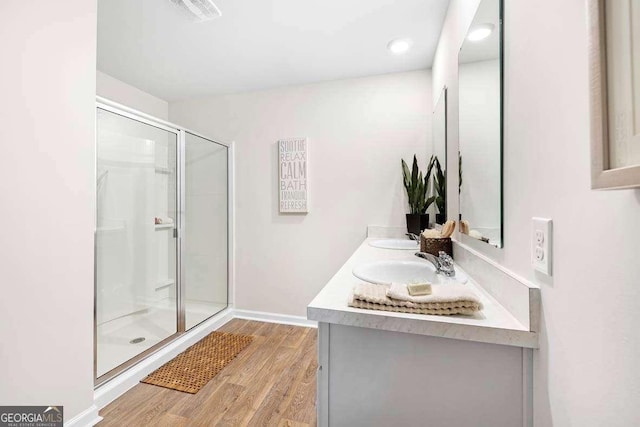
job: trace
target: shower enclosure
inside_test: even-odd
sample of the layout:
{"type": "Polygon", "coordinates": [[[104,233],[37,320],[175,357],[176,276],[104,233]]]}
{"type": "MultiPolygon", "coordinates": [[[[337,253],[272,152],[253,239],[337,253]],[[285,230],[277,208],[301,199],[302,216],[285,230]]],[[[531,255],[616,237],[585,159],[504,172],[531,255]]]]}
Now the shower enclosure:
{"type": "Polygon", "coordinates": [[[97,135],[96,182],[97,206],[95,246],[95,385],[103,383],[195,326],[228,307],[229,225],[229,147],[168,123],[100,98],[97,105],[97,135]]]}

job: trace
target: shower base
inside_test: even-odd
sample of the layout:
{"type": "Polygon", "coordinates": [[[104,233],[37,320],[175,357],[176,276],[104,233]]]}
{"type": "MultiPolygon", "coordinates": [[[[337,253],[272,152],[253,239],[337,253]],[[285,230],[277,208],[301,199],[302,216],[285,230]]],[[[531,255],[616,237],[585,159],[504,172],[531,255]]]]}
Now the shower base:
{"type": "MultiPolygon", "coordinates": [[[[177,330],[175,307],[176,303],[174,298],[167,298],[146,309],[137,312],[102,324],[97,327],[97,376],[99,377],[122,364],[174,334],[177,330]]],[[[186,300],[186,311],[187,327],[194,326],[226,308],[226,304],[218,303],[186,300]]]]}

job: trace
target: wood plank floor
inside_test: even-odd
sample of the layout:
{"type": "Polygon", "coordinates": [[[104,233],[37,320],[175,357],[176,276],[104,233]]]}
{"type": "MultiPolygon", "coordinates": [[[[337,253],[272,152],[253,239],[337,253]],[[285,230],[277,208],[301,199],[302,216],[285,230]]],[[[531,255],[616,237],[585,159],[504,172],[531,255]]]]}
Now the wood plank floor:
{"type": "Polygon", "coordinates": [[[253,342],[195,395],[141,383],[101,410],[100,415],[105,418],[97,425],[101,427],[188,426],[255,426],[302,427],[316,425],[315,400],[316,396],[317,334],[316,329],[235,319],[221,327],[220,331],[250,335],[255,337],[253,342]]]}

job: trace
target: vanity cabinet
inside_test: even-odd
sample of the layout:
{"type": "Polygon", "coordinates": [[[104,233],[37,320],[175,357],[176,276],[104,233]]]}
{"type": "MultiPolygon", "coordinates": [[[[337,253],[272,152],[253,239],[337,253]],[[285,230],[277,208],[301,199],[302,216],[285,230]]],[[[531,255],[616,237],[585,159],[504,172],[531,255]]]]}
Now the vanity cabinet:
{"type": "Polygon", "coordinates": [[[483,343],[319,322],[318,335],[318,392],[317,397],[318,425],[335,427],[350,426],[431,426],[509,427],[530,425],[531,349],[512,346],[483,343]]]}
{"type": "Polygon", "coordinates": [[[538,346],[540,299],[539,288],[517,280],[482,259],[475,257],[458,242],[454,246],[456,271],[470,279],[464,284],[477,295],[483,307],[481,312],[467,316],[435,316],[353,308],[348,305],[354,287],[362,282],[352,273],[360,266],[377,262],[414,261],[413,251],[382,249],[372,244],[375,237],[366,239],[307,307],[307,318],[318,322],[318,349],[317,396],[318,426],[354,426],[503,427],[532,427],[532,354],[538,346]]]}

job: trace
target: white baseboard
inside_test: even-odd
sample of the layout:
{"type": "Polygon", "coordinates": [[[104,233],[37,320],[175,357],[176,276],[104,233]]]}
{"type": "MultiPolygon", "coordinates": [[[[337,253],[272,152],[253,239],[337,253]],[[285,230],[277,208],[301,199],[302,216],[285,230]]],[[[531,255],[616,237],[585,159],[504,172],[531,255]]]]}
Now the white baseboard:
{"type": "Polygon", "coordinates": [[[98,408],[95,404],[66,422],[64,424],[65,427],[87,427],[95,425],[102,420],[98,413],[98,408]]]}
{"type": "Polygon", "coordinates": [[[94,405],[99,409],[101,409],[137,384],[145,377],[203,338],[210,333],[216,330],[228,322],[233,319],[233,309],[227,308],[210,319],[195,327],[193,330],[177,339],[148,357],[97,388],[94,392],[94,405]]]}
{"type": "Polygon", "coordinates": [[[279,323],[297,326],[317,328],[317,321],[309,320],[306,317],[280,314],[274,313],[246,310],[234,309],[234,318],[259,321],[271,323],[279,323]]]}

